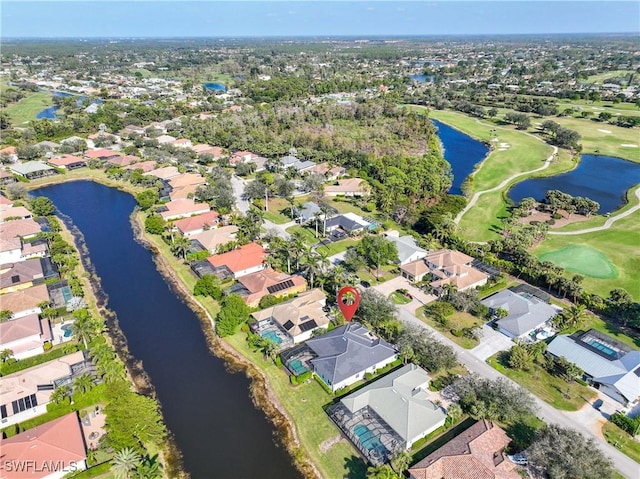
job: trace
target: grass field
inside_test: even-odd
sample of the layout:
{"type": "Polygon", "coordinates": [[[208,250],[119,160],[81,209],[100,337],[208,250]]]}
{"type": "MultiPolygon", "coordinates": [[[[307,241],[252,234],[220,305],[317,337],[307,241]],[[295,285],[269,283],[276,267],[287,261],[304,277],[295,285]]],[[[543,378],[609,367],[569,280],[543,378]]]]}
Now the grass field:
{"type": "Polygon", "coordinates": [[[478,318],[470,314],[462,312],[456,312],[446,318],[447,322],[447,326],[444,326],[433,318],[425,314],[425,309],[422,307],[416,312],[416,316],[430,326],[437,330],[445,336],[456,343],[460,346],[466,349],[472,349],[478,345],[479,341],[475,339],[457,336],[452,333],[453,330],[459,330],[466,328],[478,327],[482,326],[482,321],[478,318]]]}
{"type": "Polygon", "coordinates": [[[540,261],[550,261],[570,271],[594,278],[606,279],[615,278],[618,274],[616,269],[603,253],[588,246],[572,244],[564,247],[558,250],[550,251],[539,256],[540,261]]]}
{"type": "Polygon", "coordinates": [[[16,126],[20,126],[28,122],[36,119],[37,113],[46,108],[53,105],[51,94],[43,92],[36,92],[28,95],[17,103],[9,104],[4,110],[9,116],[12,123],[16,126]]]}
{"type": "Polygon", "coordinates": [[[608,443],[613,445],[626,455],[640,464],[640,443],[627,433],[619,428],[614,424],[610,422],[607,422],[603,425],[602,430],[603,434],[608,443]]]}
{"type": "MultiPolygon", "coordinates": [[[[583,283],[585,289],[606,297],[611,290],[617,288],[624,288],[636,301],[640,300],[640,242],[638,238],[638,214],[636,213],[617,221],[610,229],[586,234],[566,236],[548,235],[546,240],[533,250],[533,253],[539,257],[546,253],[557,251],[568,246],[578,245],[595,249],[603,253],[610,263],[614,265],[618,272],[617,277],[605,279],[586,277],[583,283]]],[[[575,273],[567,272],[567,277],[575,273]]]]}
{"type": "Polygon", "coordinates": [[[487,363],[497,370],[522,386],[557,409],[569,411],[576,411],[581,408],[584,404],[589,403],[596,394],[594,390],[574,382],[569,383],[558,377],[551,375],[538,365],[534,364],[533,368],[529,371],[514,370],[504,365],[504,352],[500,352],[495,355],[487,359],[487,363]]]}

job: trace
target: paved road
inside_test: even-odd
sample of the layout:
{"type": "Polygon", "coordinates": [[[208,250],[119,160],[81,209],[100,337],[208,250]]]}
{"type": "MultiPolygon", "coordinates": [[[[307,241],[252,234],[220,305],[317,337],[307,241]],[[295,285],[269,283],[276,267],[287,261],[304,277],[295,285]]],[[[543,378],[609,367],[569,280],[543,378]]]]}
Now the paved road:
{"type": "MultiPolygon", "coordinates": [[[[628,216],[640,209],[640,203],[635,205],[629,209],[617,215],[608,218],[602,226],[589,228],[576,231],[567,232],[555,231],[548,231],[547,235],[548,234],[555,235],[577,235],[605,230],[611,227],[612,224],[620,219],[628,216]]],[[[635,196],[640,200],[640,187],[635,192],[635,196]]]]}
{"type": "MultiPolygon", "coordinates": [[[[587,437],[594,438],[598,446],[613,462],[616,469],[628,479],[638,479],[640,475],[640,465],[618,450],[605,442],[585,425],[577,422],[575,413],[565,413],[554,408],[540,399],[534,396],[538,409],[538,416],[547,423],[554,423],[564,427],[574,428],[587,437]]],[[[399,320],[429,330],[443,343],[449,345],[456,351],[458,360],[472,372],[486,378],[494,380],[499,378],[503,378],[515,384],[517,384],[494,369],[485,362],[476,358],[473,354],[442,335],[436,330],[427,325],[405,309],[399,307],[399,320]]]]}
{"type": "Polygon", "coordinates": [[[240,212],[245,213],[249,210],[250,206],[249,202],[242,197],[244,191],[245,185],[245,181],[235,175],[232,175],[231,179],[231,183],[233,188],[233,192],[236,199],[236,206],[240,212]]]}

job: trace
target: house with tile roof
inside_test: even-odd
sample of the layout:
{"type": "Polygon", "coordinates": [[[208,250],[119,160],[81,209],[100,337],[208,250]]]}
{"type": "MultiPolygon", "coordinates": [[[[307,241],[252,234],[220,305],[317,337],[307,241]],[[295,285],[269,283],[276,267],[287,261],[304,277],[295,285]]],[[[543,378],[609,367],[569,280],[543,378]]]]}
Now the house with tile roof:
{"type": "Polygon", "coordinates": [[[50,301],[48,290],[46,284],[40,284],[38,285],[1,295],[2,310],[7,310],[13,312],[13,320],[31,314],[40,314],[42,310],[39,305],[50,301]]]}
{"type": "Polygon", "coordinates": [[[264,296],[271,295],[278,297],[288,296],[306,291],[307,285],[306,281],[301,275],[290,275],[286,273],[276,271],[271,268],[266,268],[262,270],[243,276],[238,279],[238,283],[231,288],[230,292],[241,296],[250,307],[256,307],[264,296]]]}
{"type": "Polygon", "coordinates": [[[169,166],[165,167],[161,167],[144,173],[144,176],[154,176],[162,180],[169,180],[180,175],[181,174],[175,166],[169,166]]]}
{"type": "Polygon", "coordinates": [[[512,339],[521,338],[525,338],[537,329],[541,329],[550,324],[551,320],[560,310],[534,296],[527,294],[519,294],[507,289],[490,296],[481,301],[484,305],[488,307],[492,313],[499,309],[507,311],[507,315],[497,321],[499,331],[512,339]]]}
{"type": "Polygon", "coordinates": [[[218,212],[214,211],[209,211],[209,212],[194,216],[177,220],[173,222],[173,228],[184,236],[190,237],[191,236],[202,232],[209,229],[214,228],[218,225],[220,216],[218,212]]]}
{"type": "Polygon", "coordinates": [[[520,479],[521,477],[515,470],[517,466],[506,458],[504,450],[511,440],[501,428],[486,420],[481,420],[445,444],[409,469],[410,479],[520,479]]]}
{"type": "Polygon", "coordinates": [[[444,425],[446,418],[446,411],[432,402],[432,394],[428,388],[430,377],[425,370],[414,364],[407,364],[342,398],[339,403],[330,409],[329,415],[344,433],[370,462],[377,465],[387,462],[401,450],[409,450],[416,442],[444,425]]]}
{"type": "Polygon", "coordinates": [[[45,280],[42,262],[40,258],[35,258],[28,260],[19,262],[0,265],[0,294],[9,293],[30,287],[45,280]]]}
{"type": "Polygon", "coordinates": [[[11,238],[30,239],[36,237],[41,231],[41,225],[31,218],[14,220],[0,223],[0,237],[5,238],[11,238]]]}
{"type": "Polygon", "coordinates": [[[146,173],[155,169],[156,165],[156,161],[152,160],[142,161],[135,163],[129,165],[124,167],[125,170],[142,170],[143,173],[146,173]]]}
{"type": "Polygon", "coordinates": [[[11,207],[0,208],[0,223],[4,223],[8,220],[27,219],[32,217],[32,213],[27,209],[23,206],[11,206],[11,207]]]}
{"type": "Polygon", "coordinates": [[[314,357],[309,360],[310,365],[317,376],[333,391],[346,387],[364,378],[365,373],[372,373],[397,359],[397,352],[394,346],[375,335],[359,323],[352,322],[309,340],[305,343],[307,348],[311,350],[314,357]]]}
{"type": "Polygon", "coordinates": [[[322,308],[326,305],[326,296],[320,289],[316,288],[305,292],[292,299],[253,313],[252,316],[259,330],[264,329],[266,325],[277,325],[279,331],[283,333],[295,344],[300,343],[310,338],[315,330],[328,328],[330,320],[322,308]]]}
{"type": "Polygon", "coordinates": [[[13,359],[22,359],[44,353],[44,343],[52,340],[53,336],[50,324],[47,319],[40,319],[37,314],[32,314],[0,323],[0,350],[11,350],[13,359]]]}
{"type": "Polygon", "coordinates": [[[132,165],[141,161],[140,157],[133,155],[124,155],[111,158],[106,161],[111,165],[118,167],[124,167],[132,165]]]}
{"type": "Polygon", "coordinates": [[[84,155],[85,157],[93,159],[106,160],[112,159],[121,156],[120,152],[111,149],[105,148],[98,148],[100,149],[90,150],[85,152],[84,155]]]}
{"type": "Polygon", "coordinates": [[[61,478],[67,474],[86,469],[86,446],[77,412],[67,415],[28,430],[6,439],[0,439],[0,447],[3,456],[0,462],[0,476],[4,479],[48,479],[61,478]],[[20,464],[25,465],[29,470],[25,470],[20,464]]]}
{"type": "Polygon", "coordinates": [[[68,154],[65,154],[60,156],[54,157],[48,160],[49,164],[55,167],[67,170],[72,170],[86,166],[86,159],[76,156],[68,154]]]}
{"type": "Polygon", "coordinates": [[[365,181],[359,178],[350,178],[346,179],[339,179],[336,184],[324,186],[324,192],[327,196],[332,197],[343,195],[347,197],[365,196],[369,194],[369,188],[365,181]]]}
{"type": "Polygon", "coordinates": [[[265,269],[264,261],[267,254],[263,247],[254,242],[242,246],[229,252],[212,256],[207,259],[210,264],[216,268],[223,267],[230,271],[235,279],[237,279],[248,274],[265,269]]]}
{"type": "Polygon", "coordinates": [[[188,198],[179,198],[163,204],[158,210],[158,211],[165,221],[189,217],[190,216],[202,214],[211,210],[207,203],[197,203],[193,200],[188,198]]]}
{"type": "Polygon", "coordinates": [[[626,406],[640,402],[640,351],[634,349],[601,332],[592,329],[586,332],[578,332],[571,335],[559,335],[550,342],[547,349],[547,353],[559,358],[563,357],[583,370],[589,382],[605,394],[626,406]]]}
{"type": "Polygon", "coordinates": [[[453,284],[459,292],[485,285],[490,275],[475,268],[471,265],[475,258],[454,250],[442,249],[430,252],[425,256],[418,260],[406,263],[400,267],[401,275],[413,282],[419,282],[425,279],[425,276],[429,275],[431,289],[438,296],[442,295],[446,284],[453,284]]]}
{"type": "Polygon", "coordinates": [[[216,254],[221,246],[222,246],[236,240],[238,229],[237,225],[228,225],[215,228],[208,229],[199,233],[193,234],[188,238],[193,242],[197,242],[202,248],[202,250],[206,250],[211,254],[216,254]]]}

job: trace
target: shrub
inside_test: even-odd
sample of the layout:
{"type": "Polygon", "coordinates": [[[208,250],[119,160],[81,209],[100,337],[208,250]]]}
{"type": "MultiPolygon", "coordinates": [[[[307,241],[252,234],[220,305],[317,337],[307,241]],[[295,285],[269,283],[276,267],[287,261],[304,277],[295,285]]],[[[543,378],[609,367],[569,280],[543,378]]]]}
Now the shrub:
{"type": "Polygon", "coordinates": [[[550,219],[545,222],[549,225],[555,225],[556,221],[554,219],[550,219]]]}
{"type": "Polygon", "coordinates": [[[376,207],[375,203],[371,202],[364,204],[363,210],[367,212],[372,212],[374,211],[376,207]]]}
{"type": "Polygon", "coordinates": [[[372,373],[367,372],[364,376],[365,381],[367,381],[371,380],[374,376],[374,374],[372,373]]]}
{"type": "Polygon", "coordinates": [[[640,416],[634,417],[636,418],[631,418],[620,413],[616,413],[611,415],[609,420],[618,427],[629,434],[633,436],[637,431],[640,427],[640,416]]]}
{"type": "Polygon", "coordinates": [[[52,347],[52,343],[49,341],[45,341],[43,345],[43,350],[46,351],[50,350],[52,347]]]}
{"type": "Polygon", "coordinates": [[[555,220],[558,220],[563,218],[563,216],[562,215],[558,213],[555,213],[551,215],[551,218],[555,220]]]}

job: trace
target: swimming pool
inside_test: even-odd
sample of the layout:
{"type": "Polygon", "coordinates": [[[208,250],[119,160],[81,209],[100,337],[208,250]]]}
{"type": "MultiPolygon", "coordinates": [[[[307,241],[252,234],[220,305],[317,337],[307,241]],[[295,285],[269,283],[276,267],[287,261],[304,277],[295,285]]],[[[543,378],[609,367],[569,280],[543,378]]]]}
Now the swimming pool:
{"type": "Polygon", "coordinates": [[[587,342],[593,347],[610,356],[615,358],[617,356],[617,352],[601,343],[596,340],[593,339],[587,342]]]}
{"type": "Polygon", "coordinates": [[[277,344],[281,344],[282,342],[282,338],[281,338],[273,331],[268,331],[260,335],[262,336],[262,337],[271,341],[277,344]]]}
{"type": "Polygon", "coordinates": [[[67,325],[63,325],[61,328],[64,333],[64,337],[67,338],[71,336],[72,334],[72,325],[70,324],[65,324],[67,325]]]}
{"type": "Polygon", "coordinates": [[[357,436],[360,443],[369,451],[382,449],[386,449],[380,441],[378,436],[366,426],[360,424],[360,425],[355,426],[353,432],[357,436]]]}
{"type": "Polygon", "coordinates": [[[297,376],[304,373],[308,371],[308,370],[303,364],[300,360],[296,359],[289,361],[288,366],[289,370],[291,371],[297,376]]]}

